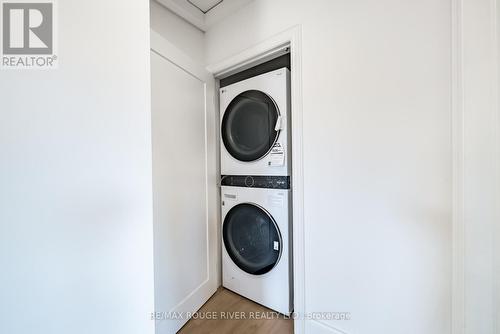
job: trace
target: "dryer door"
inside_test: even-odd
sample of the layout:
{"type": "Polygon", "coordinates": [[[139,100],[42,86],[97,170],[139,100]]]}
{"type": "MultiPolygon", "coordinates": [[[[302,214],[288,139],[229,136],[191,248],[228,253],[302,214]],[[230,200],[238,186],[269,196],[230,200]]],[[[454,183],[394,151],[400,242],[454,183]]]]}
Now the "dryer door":
{"type": "Polygon", "coordinates": [[[226,149],[235,159],[246,162],[255,161],[265,156],[271,150],[279,135],[280,121],[280,116],[278,108],[272,98],[262,92],[255,90],[249,90],[238,95],[233,99],[225,110],[221,126],[221,132],[222,140],[226,149]]]}
{"type": "Polygon", "coordinates": [[[224,220],[223,227],[223,240],[227,253],[236,265],[245,272],[255,275],[261,275],[266,273],[273,269],[280,259],[282,247],[282,239],[278,228],[274,220],[268,213],[258,206],[248,203],[243,203],[235,206],[228,212],[224,220]]]}

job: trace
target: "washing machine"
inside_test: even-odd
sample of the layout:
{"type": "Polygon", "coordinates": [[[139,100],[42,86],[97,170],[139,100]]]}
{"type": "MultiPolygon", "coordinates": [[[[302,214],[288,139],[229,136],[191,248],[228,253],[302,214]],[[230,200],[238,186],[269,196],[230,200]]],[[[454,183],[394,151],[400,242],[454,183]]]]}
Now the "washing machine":
{"type": "Polygon", "coordinates": [[[222,222],[222,238],[223,242],[222,257],[223,286],[232,291],[260,304],[285,315],[290,315],[293,310],[292,231],[291,212],[291,194],[289,176],[228,176],[223,179],[221,188],[222,222]]]}
{"type": "Polygon", "coordinates": [[[290,71],[286,68],[281,68],[230,85],[220,89],[221,163],[221,175],[274,175],[285,176],[291,174],[290,107],[290,71]]]}

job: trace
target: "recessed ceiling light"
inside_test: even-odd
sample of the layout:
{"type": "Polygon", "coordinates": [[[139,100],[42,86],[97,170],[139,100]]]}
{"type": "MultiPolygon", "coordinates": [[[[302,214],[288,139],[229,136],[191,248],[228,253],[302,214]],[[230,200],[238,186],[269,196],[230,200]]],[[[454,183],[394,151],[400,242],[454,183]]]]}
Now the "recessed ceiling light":
{"type": "Polygon", "coordinates": [[[189,3],[204,13],[206,13],[217,6],[218,5],[224,1],[222,0],[187,0],[189,3]]]}

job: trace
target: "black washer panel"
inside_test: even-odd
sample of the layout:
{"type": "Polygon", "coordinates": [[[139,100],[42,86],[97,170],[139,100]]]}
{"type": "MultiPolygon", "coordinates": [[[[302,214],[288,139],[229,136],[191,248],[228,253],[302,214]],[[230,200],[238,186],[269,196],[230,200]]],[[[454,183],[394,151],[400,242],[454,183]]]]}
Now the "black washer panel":
{"type": "Polygon", "coordinates": [[[222,175],[221,185],[226,186],[247,187],[258,188],[281,189],[290,189],[290,176],[248,176],[222,175]]]}

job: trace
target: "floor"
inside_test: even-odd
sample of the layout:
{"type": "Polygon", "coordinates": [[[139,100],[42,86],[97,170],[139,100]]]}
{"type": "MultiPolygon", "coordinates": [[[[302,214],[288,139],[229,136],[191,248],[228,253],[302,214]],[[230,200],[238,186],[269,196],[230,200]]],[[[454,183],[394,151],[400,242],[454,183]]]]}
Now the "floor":
{"type": "Polygon", "coordinates": [[[265,307],[255,303],[224,288],[220,288],[207,302],[200,310],[198,319],[192,319],[177,333],[180,334],[243,334],[293,334],[293,320],[285,317],[265,307]],[[269,317],[269,319],[261,319],[265,316],[269,317]]]}

